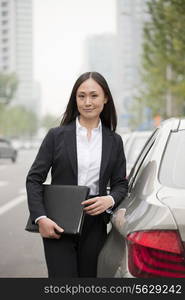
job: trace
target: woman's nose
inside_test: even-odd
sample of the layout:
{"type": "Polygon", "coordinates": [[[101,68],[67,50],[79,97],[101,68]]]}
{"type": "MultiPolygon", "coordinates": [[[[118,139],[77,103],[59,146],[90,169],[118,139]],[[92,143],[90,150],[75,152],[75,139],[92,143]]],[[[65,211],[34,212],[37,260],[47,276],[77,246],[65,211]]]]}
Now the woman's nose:
{"type": "Polygon", "coordinates": [[[85,105],[90,105],[91,104],[91,100],[90,97],[86,97],[85,100],[85,105]]]}

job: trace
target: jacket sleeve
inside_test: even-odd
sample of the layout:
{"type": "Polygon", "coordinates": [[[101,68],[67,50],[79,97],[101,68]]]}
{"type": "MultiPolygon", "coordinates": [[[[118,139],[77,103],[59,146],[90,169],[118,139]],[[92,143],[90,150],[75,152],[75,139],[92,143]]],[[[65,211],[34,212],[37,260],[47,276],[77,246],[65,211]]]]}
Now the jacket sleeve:
{"type": "Polygon", "coordinates": [[[43,187],[42,185],[45,181],[47,177],[49,171],[52,165],[53,159],[54,140],[53,129],[50,129],[44,139],[40,147],[37,155],[30,169],[26,178],[26,185],[28,204],[30,215],[32,222],[34,222],[37,217],[44,215],[46,215],[43,203],[43,187]]]}
{"type": "Polygon", "coordinates": [[[113,198],[115,202],[115,204],[113,208],[112,207],[113,211],[126,196],[128,191],[128,181],[126,177],[126,160],[124,151],[123,147],[123,143],[122,138],[118,135],[117,135],[119,140],[118,141],[118,147],[116,160],[114,166],[110,179],[110,194],[113,198]]]}

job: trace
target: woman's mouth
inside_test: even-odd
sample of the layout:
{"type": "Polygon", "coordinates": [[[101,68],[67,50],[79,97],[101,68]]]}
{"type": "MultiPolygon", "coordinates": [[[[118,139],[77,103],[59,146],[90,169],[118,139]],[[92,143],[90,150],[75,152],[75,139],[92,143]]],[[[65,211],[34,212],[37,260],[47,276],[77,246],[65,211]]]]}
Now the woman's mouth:
{"type": "Polygon", "coordinates": [[[92,112],[94,110],[92,109],[84,109],[84,112],[92,112]]]}

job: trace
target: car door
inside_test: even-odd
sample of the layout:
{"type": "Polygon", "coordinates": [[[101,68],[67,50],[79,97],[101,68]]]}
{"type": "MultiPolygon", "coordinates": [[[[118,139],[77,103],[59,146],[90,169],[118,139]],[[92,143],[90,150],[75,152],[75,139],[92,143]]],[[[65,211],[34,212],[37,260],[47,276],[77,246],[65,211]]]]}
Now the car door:
{"type": "Polygon", "coordinates": [[[123,207],[126,208],[127,226],[124,227],[126,231],[135,230],[136,223],[140,221],[139,217],[143,215],[143,213],[146,208],[145,200],[148,195],[152,192],[153,186],[153,181],[155,176],[156,168],[155,163],[151,159],[156,139],[158,134],[158,130],[156,130],[150,138],[143,149],[130,173],[128,180],[129,180],[129,184],[128,195],[122,203],[119,208],[123,207]],[[135,212],[137,208],[137,213],[135,212]]]}
{"type": "Polygon", "coordinates": [[[130,194],[136,181],[137,176],[138,178],[138,173],[140,173],[144,166],[145,166],[149,159],[149,152],[150,154],[155,141],[158,134],[158,130],[159,129],[155,130],[153,134],[152,134],[150,138],[145,145],[145,146],[138,157],[135,163],[135,164],[131,170],[131,171],[128,178],[129,184],[128,196],[130,196],[130,194]]]}

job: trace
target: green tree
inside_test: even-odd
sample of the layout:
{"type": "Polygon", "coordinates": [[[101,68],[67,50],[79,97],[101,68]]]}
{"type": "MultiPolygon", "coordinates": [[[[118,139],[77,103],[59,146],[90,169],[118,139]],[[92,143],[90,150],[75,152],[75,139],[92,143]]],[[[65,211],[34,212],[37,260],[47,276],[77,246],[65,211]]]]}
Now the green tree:
{"type": "MultiPolygon", "coordinates": [[[[0,123],[2,120],[6,105],[8,105],[13,98],[17,89],[18,85],[18,82],[16,74],[14,73],[4,74],[6,73],[0,73],[0,123]]],[[[1,135],[1,131],[0,133],[1,135]]]]}
{"type": "Polygon", "coordinates": [[[6,105],[10,103],[10,102],[13,98],[18,86],[18,81],[17,77],[15,73],[5,74],[7,73],[0,73],[0,104],[2,105],[6,105]]]}
{"type": "Polygon", "coordinates": [[[33,136],[37,131],[39,124],[38,119],[35,113],[31,111],[26,110],[24,107],[20,106],[9,107],[7,106],[4,110],[0,120],[0,133],[4,135],[4,136],[13,137],[19,137],[19,136],[23,137],[27,137],[29,138],[33,136]]]}
{"type": "Polygon", "coordinates": [[[51,114],[47,114],[45,115],[44,115],[41,121],[41,127],[43,127],[47,130],[51,128],[52,127],[54,127],[59,126],[60,122],[59,118],[58,118],[55,116],[51,114]]]}
{"type": "Polygon", "coordinates": [[[153,116],[159,114],[164,118],[174,116],[180,116],[184,114],[185,92],[185,25],[185,0],[150,0],[147,4],[149,17],[149,21],[145,23],[143,32],[144,36],[142,62],[142,69],[141,74],[143,83],[138,100],[143,102],[146,106],[151,108],[153,116]]]}

